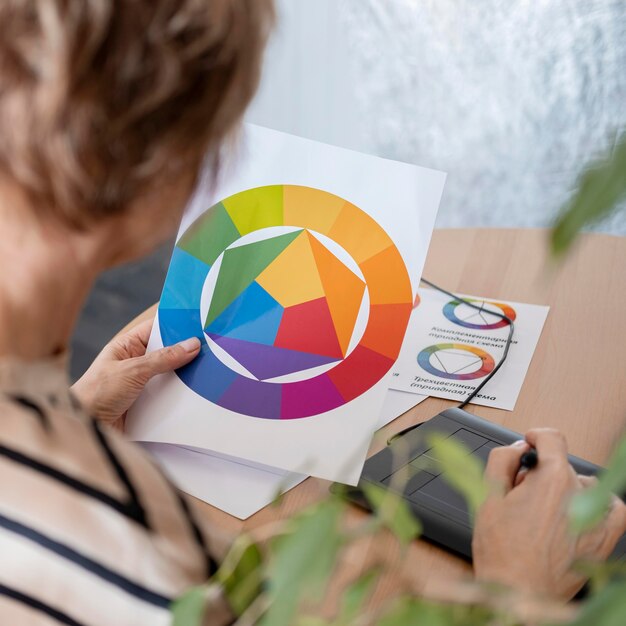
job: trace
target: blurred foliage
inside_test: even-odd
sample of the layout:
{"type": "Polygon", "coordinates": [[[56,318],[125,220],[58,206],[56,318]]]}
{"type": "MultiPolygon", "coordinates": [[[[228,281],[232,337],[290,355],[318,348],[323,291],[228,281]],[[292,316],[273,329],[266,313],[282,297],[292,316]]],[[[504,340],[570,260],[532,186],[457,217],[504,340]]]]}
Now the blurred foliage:
{"type": "Polygon", "coordinates": [[[577,618],[567,626],[624,626],[626,623],[626,582],[617,582],[615,583],[610,583],[593,595],[590,598],[583,606],[577,618]]]}
{"type": "Polygon", "coordinates": [[[405,598],[395,604],[386,616],[377,622],[376,626],[486,626],[493,623],[494,615],[491,610],[481,607],[446,604],[438,604],[414,598],[405,598]]]}
{"type": "Polygon", "coordinates": [[[421,532],[421,525],[410,510],[405,500],[401,499],[398,495],[375,484],[367,483],[362,486],[367,499],[380,522],[395,534],[400,541],[405,545],[414,539],[418,537],[421,532]]]}
{"type": "Polygon", "coordinates": [[[203,624],[207,606],[209,605],[213,596],[217,597],[223,592],[226,596],[231,607],[237,615],[241,615],[259,595],[263,579],[263,559],[260,549],[247,536],[243,535],[236,540],[215,576],[205,585],[192,588],[174,602],[171,608],[173,619],[173,626],[198,626],[203,624]]]}
{"type": "Polygon", "coordinates": [[[435,435],[430,438],[430,443],[434,451],[435,457],[438,459],[443,478],[466,499],[472,516],[477,511],[487,497],[489,490],[483,476],[484,467],[476,457],[470,455],[470,451],[466,447],[451,439],[435,435]]]}
{"type": "Polygon", "coordinates": [[[326,500],[290,520],[286,532],[273,540],[267,571],[268,601],[268,609],[261,622],[262,626],[289,626],[293,624],[297,609],[302,599],[306,597],[307,601],[319,601],[336,563],[339,550],[345,542],[345,536],[340,527],[340,520],[346,504],[337,497],[329,496],[326,500]]]}
{"type": "Polygon", "coordinates": [[[622,560],[613,560],[605,562],[579,562],[574,567],[588,578],[591,590],[595,593],[599,592],[603,589],[610,583],[619,581],[626,582],[626,561],[622,560]]]}
{"type": "Polygon", "coordinates": [[[206,586],[192,588],[179,598],[175,600],[171,607],[172,619],[173,626],[200,626],[203,624],[205,613],[207,606],[207,599],[206,586]]]}
{"type": "Polygon", "coordinates": [[[350,626],[358,618],[362,608],[366,605],[368,597],[375,586],[379,573],[375,568],[365,574],[350,586],[346,591],[344,595],[340,613],[337,619],[332,622],[332,626],[350,626]]]}
{"type": "Polygon", "coordinates": [[[369,594],[375,585],[378,575],[378,571],[373,569],[362,576],[346,589],[343,596],[341,609],[337,618],[330,621],[314,616],[305,616],[298,619],[297,626],[352,626],[360,617],[363,608],[366,604],[369,594]]]}
{"type": "Polygon", "coordinates": [[[561,256],[568,251],[579,233],[586,226],[592,224],[609,215],[620,202],[626,200],[626,134],[622,134],[616,146],[612,153],[588,165],[579,178],[576,193],[564,208],[554,226],[551,236],[551,246],[554,256],[561,256]]]}
{"type": "Polygon", "coordinates": [[[263,561],[262,554],[258,546],[248,537],[244,535],[237,539],[217,573],[216,578],[222,587],[231,606],[237,615],[241,615],[253,602],[258,596],[261,590],[263,582],[263,573],[262,569],[263,561]]]}
{"type": "MultiPolygon", "coordinates": [[[[570,508],[570,516],[572,529],[578,533],[588,530],[598,524],[604,517],[614,494],[623,494],[626,490],[626,440],[623,440],[617,448],[610,461],[605,471],[599,478],[597,485],[581,492],[573,498],[570,508]]],[[[626,615],[624,621],[626,625],[626,615]]]]}

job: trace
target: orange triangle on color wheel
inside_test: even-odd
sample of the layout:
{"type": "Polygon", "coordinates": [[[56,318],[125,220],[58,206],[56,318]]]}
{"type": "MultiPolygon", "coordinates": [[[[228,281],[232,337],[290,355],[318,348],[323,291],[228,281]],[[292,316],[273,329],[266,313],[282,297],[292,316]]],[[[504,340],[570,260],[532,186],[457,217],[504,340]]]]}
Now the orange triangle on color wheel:
{"type": "Polygon", "coordinates": [[[361,270],[368,284],[371,305],[386,304],[394,304],[411,302],[413,298],[412,287],[404,262],[396,247],[392,244],[360,265],[361,270]]]}
{"type": "Polygon", "coordinates": [[[340,345],[343,356],[346,355],[358,316],[365,290],[365,283],[351,270],[311,234],[307,233],[316,263],[330,312],[340,345]]]}

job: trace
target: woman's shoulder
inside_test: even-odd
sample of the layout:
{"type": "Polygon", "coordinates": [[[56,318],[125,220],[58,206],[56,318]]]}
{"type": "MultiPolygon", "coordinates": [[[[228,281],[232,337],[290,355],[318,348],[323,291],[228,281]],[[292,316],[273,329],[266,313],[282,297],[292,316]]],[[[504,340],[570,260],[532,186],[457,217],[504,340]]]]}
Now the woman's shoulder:
{"type": "Polygon", "coordinates": [[[40,567],[48,568],[51,577],[59,567],[81,589],[84,574],[118,588],[110,592],[140,605],[141,610],[161,611],[188,586],[205,581],[217,569],[207,540],[194,520],[185,500],[140,448],[85,415],[70,396],[51,398],[34,395],[3,393],[0,397],[0,545],[3,553],[16,555],[15,563],[30,563],[32,568],[16,568],[28,578],[27,571],[38,572],[40,567]]]}

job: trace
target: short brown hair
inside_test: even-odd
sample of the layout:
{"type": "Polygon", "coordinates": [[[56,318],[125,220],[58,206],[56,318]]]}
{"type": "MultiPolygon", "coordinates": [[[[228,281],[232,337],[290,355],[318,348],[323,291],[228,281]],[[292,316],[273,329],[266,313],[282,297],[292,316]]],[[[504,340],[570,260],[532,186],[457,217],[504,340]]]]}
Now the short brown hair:
{"type": "Polygon", "coordinates": [[[170,168],[199,166],[205,154],[217,159],[222,143],[240,119],[257,86],[263,49],[273,18],[273,0],[0,0],[0,173],[18,183],[38,205],[80,227],[121,210],[149,184],[155,183],[170,168]]]}

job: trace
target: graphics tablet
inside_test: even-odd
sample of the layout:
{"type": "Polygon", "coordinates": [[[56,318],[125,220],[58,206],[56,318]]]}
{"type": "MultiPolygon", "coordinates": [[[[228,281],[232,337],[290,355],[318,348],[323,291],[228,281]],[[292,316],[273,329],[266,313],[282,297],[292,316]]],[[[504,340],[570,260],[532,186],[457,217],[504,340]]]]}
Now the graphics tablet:
{"type": "MultiPolygon", "coordinates": [[[[448,484],[438,468],[438,462],[428,444],[431,435],[436,433],[460,441],[484,466],[492,449],[499,446],[508,445],[522,438],[520,434],[497,425],[457,408],[453,408],[443,412],[402,436],[366,462],[359,485],[369,482],[396,491],[405,499],[423,526],[422,537],[471,560],[472,524],[464,498],[448,484]],[[393,475],[401,470],[404,477],[411,476],[408,480],[392,482],[393,475]]],[[[578,474],[593,476],[601,472],[602,468],[587,461],[570,455],[569,461],[578,474]]],[[[348,492],[348,498],[366,509],[368,504],[358,486],[348,492]]],[[[623,559],[626,555],[626,534],[618,544],[612,556],[623,559]]]]}

